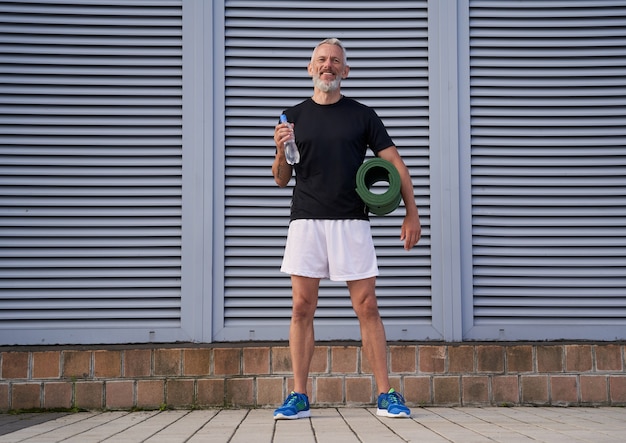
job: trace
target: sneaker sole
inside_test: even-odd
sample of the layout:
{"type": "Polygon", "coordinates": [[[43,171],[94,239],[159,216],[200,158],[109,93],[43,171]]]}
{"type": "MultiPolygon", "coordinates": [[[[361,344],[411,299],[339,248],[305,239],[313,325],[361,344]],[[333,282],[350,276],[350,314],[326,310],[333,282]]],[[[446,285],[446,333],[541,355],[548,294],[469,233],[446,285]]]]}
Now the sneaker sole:
{"type": "Polygon", "coordinates": [[[274,420],[285,419],[289,420],[293,420],[303,418],[308,418],[312,415],[310,410],[305,410],[307,411],[301,411],[299,412],[295,415],[288,416],[281,413],[274,415],[274,420]]]}
{"type": "Polygon", "coordinates": [[[393,414],[389,413],[386,409],[377,409],[377,416],[392,418],[410,418],[410,414],[403,412],[397,414],[393,414]]]}

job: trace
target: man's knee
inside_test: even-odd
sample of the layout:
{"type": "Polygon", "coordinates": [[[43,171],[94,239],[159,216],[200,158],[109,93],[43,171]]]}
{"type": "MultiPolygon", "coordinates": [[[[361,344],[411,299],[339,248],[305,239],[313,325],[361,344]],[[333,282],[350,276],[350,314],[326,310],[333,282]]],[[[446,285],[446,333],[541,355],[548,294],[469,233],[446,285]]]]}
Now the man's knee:
{"type": "Polygon", "coordinates": [[[317,303],[313,300],[303,297],[299,297],[294,299],[292,305],[292,318],[295,320],[306,320],[311,319],[314,315],[316,308],[317,303]]]}
{"type": "Polygon", "coordinates": [[[292,317],[296,320],[304,319],[309,320],[313,317],[317,306],[319,285],[319,280],[292,276],[292,317]]]}
{"type": "Polygon", "coordinates": [[[295,294],[292,301],[291,316],[296,320],[308,320],[312,319],[315,314],[315,311],[317,307],[317,294],[301,294],[295,294]]]}
{"type": "Polygon", "coordinates": [[[380,316],[377,302],[375,294],[372,293],[353,302],[353,307],[359,319],[363,321],[378,320],[380,316]]]}

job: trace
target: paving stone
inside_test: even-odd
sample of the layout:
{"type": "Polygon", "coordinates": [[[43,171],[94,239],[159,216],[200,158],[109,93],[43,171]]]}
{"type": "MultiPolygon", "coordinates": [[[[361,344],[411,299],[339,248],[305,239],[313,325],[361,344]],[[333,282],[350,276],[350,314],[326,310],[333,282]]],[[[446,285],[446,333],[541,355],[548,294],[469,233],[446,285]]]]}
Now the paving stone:
{"type": "Polygon", "coordinates": [[[338,408],[314,408],[310,419],[273,421],[273,409],[218,409],[194,410],[87,412],[55,414],[0,414],[0,443],[51,443],[56,442],[157,443],[196,443],[201,442],[224,443],[257,442],[287,443],[294,441],[301,443],[322,443],[339,441],[343,443],[394,442],[467,443],[488,441],[494,443],[528,443],[532,442],[569,443],[589,442],[612,443],[623,442],[626,434],[626,409],[617,407],[588,408],[522,407],[438,407],[414,408],[410,419],[394,419],[378,417],[374,407],[342,407],[338,408]]]}

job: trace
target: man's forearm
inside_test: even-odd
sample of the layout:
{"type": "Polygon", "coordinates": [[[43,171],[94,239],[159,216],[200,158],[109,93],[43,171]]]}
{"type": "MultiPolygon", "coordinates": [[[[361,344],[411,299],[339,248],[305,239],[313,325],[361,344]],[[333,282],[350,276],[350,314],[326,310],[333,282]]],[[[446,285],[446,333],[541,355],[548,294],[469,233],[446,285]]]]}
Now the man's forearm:
{"type": "Polygon", "coordinates": [[[418,215],[418,211],[417,206],[415,201],[414,190],[411,178],[408,169],[404,165],[404,170],[401,174],[401,195],[405,206],[405,210],[407,214],[413,214],[418,215]]]}
{"type": "Polygon", "coordinates": [[[272,170],[275,181],[280,187],[285,187],[289,182],[291,178],[292,174],[292,166],[287,163],[284,153],[277,153],[274,162],[272,166],[272,170]]]}

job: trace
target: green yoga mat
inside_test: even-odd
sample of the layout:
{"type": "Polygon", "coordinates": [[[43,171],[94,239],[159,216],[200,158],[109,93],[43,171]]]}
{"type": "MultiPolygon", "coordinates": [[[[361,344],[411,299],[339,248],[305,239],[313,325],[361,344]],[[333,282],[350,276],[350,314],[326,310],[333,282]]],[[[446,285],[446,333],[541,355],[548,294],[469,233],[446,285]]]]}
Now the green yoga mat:
{"type": "Polygon", "coordinates": [[[378,158],[373,158],[363,163],[357,171],[356,182],[356,191],[367,207],[370,212],[376,215],[385,215],[391,213],[399,206],[401,198],[401,181],[399,173],[395,167],[391,162],[378,158]],[[380,182],[388,182],[388,187],[384,193],[375,193],[371,192],[372,185],[380,182]]]}

